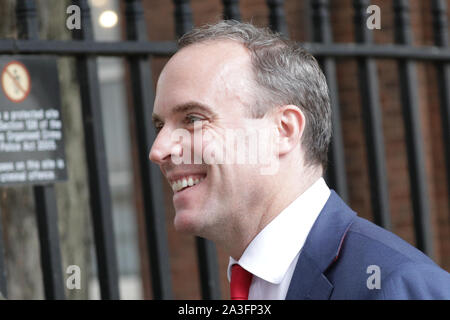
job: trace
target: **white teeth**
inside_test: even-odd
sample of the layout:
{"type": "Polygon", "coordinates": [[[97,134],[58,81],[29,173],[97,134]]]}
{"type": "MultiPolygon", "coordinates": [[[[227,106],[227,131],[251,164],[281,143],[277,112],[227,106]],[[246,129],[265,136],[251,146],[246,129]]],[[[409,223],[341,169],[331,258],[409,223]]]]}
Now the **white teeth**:
{"type": "Polygon", "coordinates": [[[205,179],[203,178],[194,178],[190,176],[189,177],[185,177],[179,180],[172,183],[171,186],[174,193],[178,192],[179,191],[184,188],[193,186],[199,183],[205,179]]]}

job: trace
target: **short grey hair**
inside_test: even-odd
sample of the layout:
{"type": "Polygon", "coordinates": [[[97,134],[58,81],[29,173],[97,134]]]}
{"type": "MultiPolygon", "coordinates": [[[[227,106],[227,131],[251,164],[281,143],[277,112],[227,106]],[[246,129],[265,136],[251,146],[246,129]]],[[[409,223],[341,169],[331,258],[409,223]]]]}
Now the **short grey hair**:
{"type": "Polygon", "coordinates": [[[305,149],[305,165],[322,165],[324,171],[327,166],[327,154],[332,132],[330,101],[326,79],[315,58],[294,41],[289,40],[267,28],[260,28],[248,23],[243,23],[233,20],[226,20],[213,24],[209,24],[192,30],[181,37],[178,43],[180,49],[198,43],[222,40],[231,40],[239,43],[249,50],[250,54],[254,79],[262,94],[258,94],[254,106],[250,107],[249,113],[251,117],[259,118],[263,116],[274,107],[288,104],[298,106],[305,115],[306,123],[302,144],[305,149]]]}

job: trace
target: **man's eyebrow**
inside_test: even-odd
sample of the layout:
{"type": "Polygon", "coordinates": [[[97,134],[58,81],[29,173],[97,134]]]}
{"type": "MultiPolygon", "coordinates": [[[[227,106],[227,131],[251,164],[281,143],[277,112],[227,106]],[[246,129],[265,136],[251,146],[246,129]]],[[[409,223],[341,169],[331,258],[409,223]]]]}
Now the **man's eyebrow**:
{"type": "Polygon", "coordinates": [[[154,125],[158,122],[163,122],[161,118],[157,114],[153,113],[152,114],[152,121],[154,125]]]}
{"type": "MultiPolygon", "coordinates": [[[[210,107],[204,104],[198,102],[192,101],[184,103],[175,106],[170,113],[175,114],[186,113],[186,112],[198,110],[208,114],[208,115],[212,117],[216,117],[217,113],[213,111],[210,107]]],[[[154,113],[152,113],[152,119],[153,123],[159,122],[163,122],[162,118],[158,115],[154,113]]]]}
{"type": "Polygon", "coordinates": [[[172,113],[185,113],[189,111],[194,111],[196,110],[201,111],[208,114],[209,116],[213,116],[213,117],[217,115],[210,107],[204,104],[198,102],[192,101],[175,106],[172,110],[172,113]]]}

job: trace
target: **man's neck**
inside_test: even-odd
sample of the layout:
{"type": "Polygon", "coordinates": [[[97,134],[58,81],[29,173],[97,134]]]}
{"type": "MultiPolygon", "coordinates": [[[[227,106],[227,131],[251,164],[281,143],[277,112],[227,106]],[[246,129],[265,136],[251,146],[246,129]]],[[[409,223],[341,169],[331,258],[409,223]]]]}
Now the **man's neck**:
{"type": "Polygon", "coordinates": [[[247,225],[236,230],[235,241],[229,242],[225,245],[225,249],[235,260],[239,260],[246,248],[257,235],[260,232],[287,207],[296,199],[315,183],[318,179],[322,177],[322,169],[317,169],[307,168],[309,169],[304,171],[300,178],[296,179],[292,176],[283,180],[283,187],[275,188],[273,193],[269,195],[262,205],[251,209],[252,213],[248,215],[254,217],[259,215],[259,223],[256,224],[254,220],[247,225]]]}

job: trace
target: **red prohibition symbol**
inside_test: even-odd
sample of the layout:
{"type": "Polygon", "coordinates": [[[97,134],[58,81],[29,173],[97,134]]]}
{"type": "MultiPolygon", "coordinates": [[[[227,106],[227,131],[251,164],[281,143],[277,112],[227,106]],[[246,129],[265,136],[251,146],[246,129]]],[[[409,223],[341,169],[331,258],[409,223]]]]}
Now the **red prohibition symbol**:
{"type": "Polygon", "coordinates": [[[29,73],[27,69],[21,62],[17,61],[10,61],[3,69],[1,75],[1,85],[4,93],[9,100],[15,103],[19,103],[26,99],[30,93],[31,87],[31,79],[29,73]]]}

